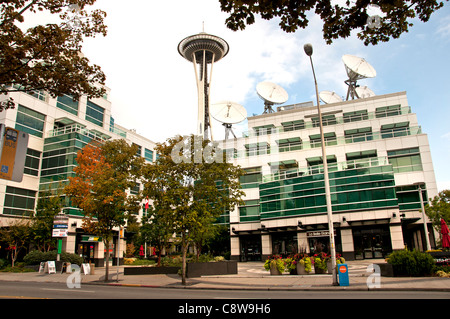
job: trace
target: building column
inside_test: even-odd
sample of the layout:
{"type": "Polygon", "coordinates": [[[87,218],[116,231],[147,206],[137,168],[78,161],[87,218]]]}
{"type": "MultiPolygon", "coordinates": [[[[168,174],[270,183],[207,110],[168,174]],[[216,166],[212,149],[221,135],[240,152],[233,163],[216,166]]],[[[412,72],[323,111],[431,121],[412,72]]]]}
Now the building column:
{"type": "Polygon", "coordinates": [[[270,235],[268,234],[262,234],[261,237],[262,252],[262,256],[261,257],[263,261],[270,255],[272,254],[272,240],[270,235]]]}
{"type": "Polygon", "coordinates": [[[355,259],[354,252],[354,246],[352,229],[350,228],[342,228],[340,229],[342,248],[342,254],[345,260],[353,260],[355,259]]]}
{"type": "Polygon", "coordinates": [[[391,224],[390,227],[390,232],[392,249],[393,251],[397,250],[401,250],[404,249],[404,242],[402,229],[401,224],[391,224]]]}
{"type": "Polygon", "coordinates": [[[298,250],[299,252],[303,252],[303,251],[308,254],[310,253],[310,249],[306,232],[298,232],[297,235],[298,246],[298,250]]]}
{"type": "Polygon", "coordinates": [[[240,240],[238,236],[231,236],[230,239],[230,246],[231,254],[230,259],[233,260],[240,261],[240,240]]]}
{"type": "Polygon", "coordinates": [[[99,267],[101,267],[105,266],[105,262],[104,260],[105,256],[104,249],[105,251],[105,246],[102,240],[99,242],[95,243],[94,250],[94,255],[95,265],[99,267]]]}
{"type": "Polygon", "coordinates": [[[69,233],[68,237],[63,241],[63,251],[67,252],[68,253],[76,253],[76,246],[75,248],[76,242],[76,233],[69,233]]]}

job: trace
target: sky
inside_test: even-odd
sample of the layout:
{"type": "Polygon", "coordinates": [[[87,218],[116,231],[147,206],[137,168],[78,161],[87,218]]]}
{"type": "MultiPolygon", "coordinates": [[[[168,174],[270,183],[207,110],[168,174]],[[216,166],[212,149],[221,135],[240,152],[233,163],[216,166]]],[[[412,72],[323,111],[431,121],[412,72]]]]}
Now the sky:
{"type": "MultiPolygon", "coordinates": [[[[174,0],[170,1],[118,0],[97,0],[95,6],[108,13],[104,23],[108,26],[108,35],[86,39],[83,45],[83,53],[93,63],[100,65],[107,77],[106,84],[111,90],[112,114],[117,124],[136,131],[154,142],[163,142],[170,137],[194,133],[197,119],[197,92],[192,64],[180,56],[177,50],[178,43],[186,37],[203,31],[223,38],[228,42],[230,49],[228,55],[214,65],[211,83],[211,103],[227,100],[241,104],[246,108],[249,116],[263,113],[264,106],[255,89],[258,82],[269,81],[277,83],[287,91],[289,98],[285,105],[315,100],[315,91],[309,59],[303,52],[304,43],[311,43],[314,49],[313,58],[319,91],[326,90],[334,91],[345,97],[347,90],[345,69],[341,59],[345,53],[365,58],[377,71],[377,77],[360,81],[359,85],[368,85],[377,95],[406,91],[409,104],[417,117],[424,133],[428,134],[436,177],[439,190],[450,189],[450,171],[447,164],[450,159],[450,82],[447,77],[450,73],[449,59],[450,45],[450,5],[446,1],[444,7],[433,14],[429,22],[424,23],[417,19],[413,20],[414,25],[407,34],[376,46],[366,46],[353,34],[350,38],[336,40],[328,46],[322,38],[322,21],[316,15],[311,14],[309,26],[294,33],[286,33],[280,29],[277,20],[268,21],[257,18],[255,24],[249,26],[243,31],[231,31],[224,26],[227,14],[221,11],[219,0],[174,0]]],[[[223,139],[225,130],[220,123],[213,121],[214,139],[223,139]]],[[[246,120],[233,128],[237,135],[246,130],[246,120]]]]}

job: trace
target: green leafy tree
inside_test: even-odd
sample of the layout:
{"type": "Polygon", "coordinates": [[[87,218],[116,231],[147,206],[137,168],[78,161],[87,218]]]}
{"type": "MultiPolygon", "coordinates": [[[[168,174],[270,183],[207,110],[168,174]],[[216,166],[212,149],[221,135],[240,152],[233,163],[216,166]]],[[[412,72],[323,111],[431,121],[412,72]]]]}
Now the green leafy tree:
{"type": "Polygon", "coordinates": [[[56,215],[62,211],[63,203],[60,190],[52,191],[50,188],[40,192],[36,208],[36,212],[32,219],[31,230],[32,241],[35,243],[39,251],[43,252],[48,251],[55,246],[56,241],[52,236],[53,222],[56,215]]]}
{"type": "Polygon", "coordinates": [[[74,168],[75,177],[69,177],[69,183],[65,188],[66,194],[71,197],[73,203],[83,210],[85,216],[83,227],[86,231],[102,237],[107,251],[105,273],[105,281],[108,281],[109,269],[109,249],[114,233],[113,229],[124,225],[128,215],[140,211],[139,195],[127,195],[127,190],[136,185],[144,159],[136,156],[137,145],[128,145],[126,141],[124,139],[108,141],[101,145],[89,144],[78,153],[77,160],[78,166],[74,168]]]}
{"type": "Polygon", "coordinates": [[[180,241],[182,252],[182,284],[186,284],[186,255],[189,245],[204,227],[208,227],[212,220],[218,218],[225,209],[233,210],[236,205],[241,203],[242,191],[240,187],[239,178],[243,173],[242,169],[224,161],[224,154],[210,142],[192,135],[184,138],[180,136],[169,139],[164,144],[157,144],[155,150],[160,156],[154,165],[149,165],[143,174],[144,184],[144,195],[153,200],[154,205],[161,208],[166,215],[166,219],[172,226],[180,241]],[[219,180],[222,187],[216,187],[219,180]]]}
{"type": "Polygon", "coordinates": [[[29,220],[22,219],[16,221],[12,223],[7,227],[0,229],[0,241],[6,242],[8,246],[6,249],[11,254],[12,267],[14,267],[16,261],[19,254],[22,250],[26,249],[29,243],[30,239],[31,229],[29,220]]]}
{"type": "MultiPolygon", "coordinates": [[[[86,8],[94,4],[96,0],[34,0],[28,1],[17,0],[1,1],[0,15],[0,97],[10,92],[32,92],[38,90],[44,90],[54,97],[66,94],[70,95],[77,100],[82,94],[90,97],[100,97],[106,92],[102,86],[105,82],[105,76],[99,66],[90,64],[88,59],[81,54],[83,39],[87,37],[94,37],[99,34],[106,36],[107,28],[102,21],[107,14],[99,9],[88,13],[86,8]],[[62,19],[60,24],[37,25],[26,30],[21,26],[25,19],[25,14],[36,15],[42,12],[47,12],[57,15],[62,19]]],[[[14,106],[14,102],[10,99],[0,103],[0,111],[14,106]]]]}
{"type": "Polygon", "coordinates": [[[444,219],[448,225],[450,222],[450,190],[446,190],[439,192],[439,194],[432,199],[430,199],[430,203],[426,205],[425,210],[426,214],[431,221],[434,228],[440,235],[441,229],[441,219],[444,219]]]}
{"type": "Polygon", "coordinates": [[[245,29],[246,25],[252,25],[255,21],[255,14],[259,14],[263,19],[270,20],[274,18],[280,18],[279,26],[286,32],[294,32],[299,28],[305,29],[309,24],[308,13],[314,13],[319,16],[323,22],[323,37],[328,45],[335,39],[349,37],[354,29],[358,31],[357,37],[366,45],[371,44],[376,45],[379,41],[386,42],[393,38],[399,38],[401,34],[408,32],[409,28],[413,26],[412,20],[416,18],[426,23],[435,11],[443,7],[443,2],[431,0],[408,0],[396,1],[380,0],[375,2],[367,0],[363,1],[353,1],[339,2],[328,0],[314,0],[310,1],[292,0],[278,0],[274,1],[260,0],[220,0],[221,10],[230,14],[225,23],[227,27],[234,31],[245,29]],[[378,20],[371,20],[368,11],[375,4],[385,14],[378,20]]]}

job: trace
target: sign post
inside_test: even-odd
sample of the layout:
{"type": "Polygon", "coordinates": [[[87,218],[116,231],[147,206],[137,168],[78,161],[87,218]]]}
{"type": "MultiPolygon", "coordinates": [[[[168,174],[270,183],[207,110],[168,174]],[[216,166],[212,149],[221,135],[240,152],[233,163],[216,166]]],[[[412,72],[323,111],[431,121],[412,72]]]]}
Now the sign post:
{"type": "Polygon", "coordinates": [[[60,213],[54,217],[52,236],[58,238],[57,255],[57,261],[60,261],[60,256],[62,252],[62,238],[66,238],[68,235],[68,229],[69,217],[63,213],[62,212],[60,213]]]}

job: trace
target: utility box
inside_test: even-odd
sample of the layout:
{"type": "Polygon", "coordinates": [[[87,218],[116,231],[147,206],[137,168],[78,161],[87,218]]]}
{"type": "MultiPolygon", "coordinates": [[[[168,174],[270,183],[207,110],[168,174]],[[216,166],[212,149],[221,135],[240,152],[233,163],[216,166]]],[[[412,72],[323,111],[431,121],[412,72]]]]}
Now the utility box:
{"type": "Polygon", "coordinates": [[[342,286],[349,286],[349,282],[348,265],[346,264],[338,264],[337,267],[339,285],[342,286]]]}

